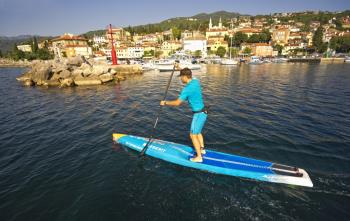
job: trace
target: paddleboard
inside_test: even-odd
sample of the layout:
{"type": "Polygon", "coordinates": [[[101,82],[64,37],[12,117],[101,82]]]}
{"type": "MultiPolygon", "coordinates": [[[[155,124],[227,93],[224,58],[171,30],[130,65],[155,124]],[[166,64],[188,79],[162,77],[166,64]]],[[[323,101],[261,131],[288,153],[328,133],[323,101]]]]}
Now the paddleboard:
{"type": "MultiPolygon", "coordinates": [[[[155,139],[151,141],[145,154],[169,162],[183,166],[208,171],[214,173],[233,176],[248,178],[263,181],[303,186],[309,187],[313,187],[313,184],[307,172],[303,169],[275,163],[240,156],[206,149],[206,154],[202,155],[203,159],[202,163],[191,162],[189,159],[194,157],[194,149],[185,145],[155,139]]],[[[113,136],[113,141],[136,151],[141,152],[149,139],[142,137],[130,135],[114,133],[113,136]]]]}

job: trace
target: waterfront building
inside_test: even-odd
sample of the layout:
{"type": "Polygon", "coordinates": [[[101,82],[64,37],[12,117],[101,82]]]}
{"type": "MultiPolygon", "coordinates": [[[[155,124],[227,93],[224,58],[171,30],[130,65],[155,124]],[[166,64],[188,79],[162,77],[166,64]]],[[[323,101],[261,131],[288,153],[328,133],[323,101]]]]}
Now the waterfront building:
{"type": "Polygon", "coordinates": [[[273,30],[272,36],[272,40],[274,44],[278,44],[283,46],[284,45],[288,43],[289,36],[290,34],[290,30],[287,28],[281,28],[273,30]]]}
{"type": "Polygon", "coordinates": [[[192,53],[196,52],[197,50],[201,51],[202,58],[207,56],[207,39],[203,36],[201,37],[195,37],[183,39],[183,50],[185,51],[189,51],[192,53]]]}
{"type": "Polygon", "coordinates": [[[107,41],[106,36],[98,36],[94,35],[93,39],[93,43],[96,45],[100,45],[103,44],[108,43],[108,39],[107,41]]]}
{"type": "Polygon", "coordinates": [[[157,49],[158,47],[159,49],[159,45],[158,43],[150,42],[143,42],[141,45],[141,46],[144,50],[145,51],[149,52],[152,51],[156,51],[157,49]]]}
{"type": "Polygon", "coordinates": [[[28,44],[24,44],[22,45],[17,45],[17,49],[24,52],[32,52],[32,46],[28,44]]]}
{"type": "Polygon", "coordinates": [[[309,26],[312,30],[316,31],[319,26],[320,28],[321,23],[318,21],[311,21],[309,26]]]}
{"type": "Polygon", "coordinates": [[[182,43],[179,41],[175,40],[171,41],[173,40],[169,41],[164,41],[161,46],[161,49],[163,53],[162,55],[164,56],[168,56],[173,53],[177,50],[181,49],[182,47],[182,43]]]}
{"type": "Polygon", "coordinates": [[[108,41],[112,40],[111,39],[111,34],[114,41],[126,41],[131,40],[131,36],[130,32],[126,31],[122,28],[113,28],[112,27],[111,32],[109,28],[108,30],[107,28],[106,33],[105,35],[108,41]]]}
{"type": "Polygon", "coordinates": [[[52,48],[54,52],[55,56],[60,57],[58,58],[65,57],[72,57],[80,55],[83,56],[88,57],[92,56],[92,48],[88,46],[88,40],[85,38],[78,36],[74,36],[73,34],[65,33],[65,34],[59,37],[52,40],[51,39],[52,44],[52,48]]]}
{"type": "Polygon", "coordinates": [[[206,37],[207,41],[211,36],[223,36],[228,35],[228,30],[224,25],[223,27],[221,17],[219,21],[218,26],[213,26],[211,18],[210,18],[208,30],[207,28],[206,33],[206,37]]]}
{"type": "Polygon", "coordinates": [[[186,30],[182,32],[181,35],[181,39],[189,38],[193,37],[193,32],[191,31],[186,30]]]}
{"type": "Polygon", "coordinates": [[[225,48],[226,51],[228,51],[228,42],[227,42],[223,40],[208,40],[207,45],[207,49],[213,52],[216,52],[219,47],[221,47],[225,48]]]}
{"type": "Polygon", "coordinates": [[[350,16],[344,16],[346,17],[342,17],[341,20],[342,28],[346,28],[344,29],[349,28],[350,28],[350,16]]]}
{"type": "Polygon", "coordinates": [[[288,40],[301,39],[302,39],[302,34],[299,32],[290,32],[289,37],[288,35],[288,40]]]}
{"type": "Polygon", "coordinates": [[[245,51],[243,50],[247,47],[251,49],[251,55],[263,57],[269,57],[277,55],[273,48],[270,44],[266,43],[243,43],[241,46],[241,51],[245,51]]]}
{"type": "Polygon", "coordinates": [[[307,47],[307,43],[306,43],[301,40],[291,40],[290,42],[283,47],[282,51],[282,55],[289,55],[293,54],[297,55],[301,55],[305,52],[302,51],[305,50],[307,47]]]}
{"type": "Polygon", "coordinates": [[[235,31],[233,32],[242,32],[242,33],[247,35],[248,37],[248,39],[251,35],[255,34],[259,34],[263,32],[262,31],[261,29],[253,28],[237,28],[233,30],[235,31]]]}
{"type": "Polygon", "coordinates": [[[146,34],[148,35],[144,35],[142,39],[143,42],[154,42],[154,43],[158,42],[158,36],[155,34],[146,34]]]}

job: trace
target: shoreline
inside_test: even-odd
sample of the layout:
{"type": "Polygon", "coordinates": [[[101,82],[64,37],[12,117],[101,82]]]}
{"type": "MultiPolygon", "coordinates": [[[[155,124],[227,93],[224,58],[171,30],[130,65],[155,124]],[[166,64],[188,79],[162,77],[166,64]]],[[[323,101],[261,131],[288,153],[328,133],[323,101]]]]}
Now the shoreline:
{"type": "Polygon", "coordinates": [[[16,61],[9,59],[4,58],[0,58],[0,68],[13,67],[30,67],[32,63],[33,62],[27,61],[21,61],[23,60],[16,61]]]}

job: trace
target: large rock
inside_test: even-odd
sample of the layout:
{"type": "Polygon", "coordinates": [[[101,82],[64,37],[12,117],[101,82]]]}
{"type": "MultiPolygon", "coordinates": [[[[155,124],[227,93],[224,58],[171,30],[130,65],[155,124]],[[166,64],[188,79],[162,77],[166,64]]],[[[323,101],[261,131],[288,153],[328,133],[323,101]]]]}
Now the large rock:
{"type": "Polygon", "coordinates": [[[83,70],[79,68],[77,68],[73,70],[71,75],[72,75],[73,78],[76,78],[83,77],[82,73],[83,75],[83,70]]]}
{"type": "Polygon", "coordinates": [[[26,86],[33,86],[34,84],[34,82],[30,79],[25,79],[27,80],[23,81],[23,85],[26,86]]]}
{"type": "Polygon", "coordinates": [[[42,85],[47,86],[59,86],[60,84],[61,83],[57,80],[45,80],[47,81],[43,81],[42,84],[42,85]]]}
{"type": "Polygon", "coordinates": [[[75,57],[71,57],[67,59],[66,64],[66,65],[80,67],[83,62],[83,58],[82,60],[81,56],[77,56],[75,57]]]}
{"type": "Polygon", "coordinates": [[[60,72],[60,77],[64,79],[72,77],[71,76],[71,72],[68,70],[62,70],[64,71],[60,72]]]}
{"type": "Polygon", "coordinates": [[[109,73],[113,74],[111,75],[116,75],[117,73],[117,71],[113,69],[110,69],[109,73]]]}
{"type": "Polygon", "coordinates": [[[69,67],[64,63],[57,61],[53,63],[52,66],[52,72],[55,73],[59,73],[65,70],[68,70],[69,67]]]}
{"type": "Polygon", "coordinates": [[[94,76],[93,77],[81,78],[82,77],[76,78],[74,79],[74,83],[79,86],[88,85],[98,85],[102,84],[102,82],[98,77],[94,76]]]}
{"type": "Polygon", "coordinates": [[[126,80],[126,77],[124,76],[117,75],[115,76],[114,77],[115,81],[117,82],[126,80]]]}
{"type": "Polygon", "coordinates": [[[102,82],[103,83],[110,82],[108,81],[113,81],[114,77],[111,73],[105,73],[107,74],[103,74],[99,76],[99,77],[102,82]]]}
{"type": "Polygon", "coordinates": [[[71,78],[66,78],[68,79],[63,79],[60,83],[60,87],[67,87],[74,86],[74,80],[71,78]]]}
{"type": "Polygon", "coordinates": [[[42,83],[42,81],[48,80],[51,76],[51,64],[48,62],[35,62],[32,67],[32,79],[36,84],[40,83],[38,84],[42,83]]]}
{"type": "Polygon", "coordinates": [[[29,80],[33,79],[32,78],[32,72],[30,71],[28,72],[27,72],[16,78],[16,80],[23,82],[29,80]]]}
{"type": "Polygon", "coordinates": [[[80,68],[81,70],[82,68],[82,74],[84,77],[88,77],[88,76],[92,75],[93,71],[93,68],[89,65],[85,63],[83,63],[80,68]]]}
{"type": "Polygon", "coordinates": [[[109,69],[109,66],[107,65],[95,65],[94,67],[93,65],[92,75],[98,76],[103,74],[108,73],[109,69]]]}

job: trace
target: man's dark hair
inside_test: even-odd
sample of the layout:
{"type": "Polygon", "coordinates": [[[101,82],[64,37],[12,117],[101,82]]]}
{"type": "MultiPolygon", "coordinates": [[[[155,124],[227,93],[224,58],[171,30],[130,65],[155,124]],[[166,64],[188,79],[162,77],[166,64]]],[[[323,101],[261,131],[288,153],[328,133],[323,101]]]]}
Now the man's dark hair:
{"type": "Polygon", "coordinates": [[[192,78],[192,72],[189,68],[185,68],[180,71],[180,76],[186,76],[190,78],[192,78]]]}

